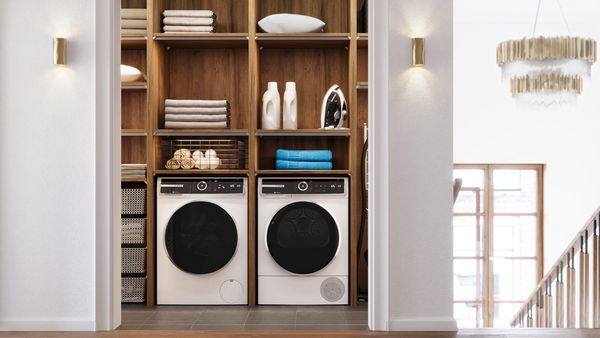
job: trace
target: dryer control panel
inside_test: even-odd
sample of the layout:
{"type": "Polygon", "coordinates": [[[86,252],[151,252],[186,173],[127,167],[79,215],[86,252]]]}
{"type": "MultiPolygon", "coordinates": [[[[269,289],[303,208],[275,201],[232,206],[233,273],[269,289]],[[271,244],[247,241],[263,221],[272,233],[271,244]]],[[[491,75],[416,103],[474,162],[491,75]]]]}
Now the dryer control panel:
{"type": "Polygon", "coordinates": [[[261,189],[262,194],[341,194],[345,193],[345,179],[263,179],[261,189]]]}
{"type": "Polygon", "coordinates": [[[163,179],[160,184],[160,192],[164,194],[237,194],[244,193],[244,179],[189,179],[185,180],[181,179],[163,179]]]}

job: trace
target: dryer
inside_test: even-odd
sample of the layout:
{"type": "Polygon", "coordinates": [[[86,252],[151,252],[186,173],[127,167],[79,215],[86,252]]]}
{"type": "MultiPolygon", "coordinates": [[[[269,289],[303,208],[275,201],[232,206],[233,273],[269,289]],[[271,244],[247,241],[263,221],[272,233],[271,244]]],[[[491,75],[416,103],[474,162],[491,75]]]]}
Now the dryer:
{"type": "Polygon", "coordinates": [[[158,178],[157,183],[156,226],[157,304],[208,305],[247,304],[247,178],[158,178]]]}
{"type": "Polygon", "coordinates": [[[258,304],[295,305],[327,305],[348,303],[349,239],[349,208],[348,177],[337,177],[333,178],[258,178],[257,221],[258,304]]]}

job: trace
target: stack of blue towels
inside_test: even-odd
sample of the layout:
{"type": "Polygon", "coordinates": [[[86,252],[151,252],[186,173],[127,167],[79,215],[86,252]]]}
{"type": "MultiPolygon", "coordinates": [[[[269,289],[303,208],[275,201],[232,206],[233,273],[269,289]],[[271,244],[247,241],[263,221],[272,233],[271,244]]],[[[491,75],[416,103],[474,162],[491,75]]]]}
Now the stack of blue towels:
{"type": "Polygon", "coordinates": [[[276,149],[276,169],[281,170],[333,170],[333,154],[331,150],[298,150],[276,149]]]}

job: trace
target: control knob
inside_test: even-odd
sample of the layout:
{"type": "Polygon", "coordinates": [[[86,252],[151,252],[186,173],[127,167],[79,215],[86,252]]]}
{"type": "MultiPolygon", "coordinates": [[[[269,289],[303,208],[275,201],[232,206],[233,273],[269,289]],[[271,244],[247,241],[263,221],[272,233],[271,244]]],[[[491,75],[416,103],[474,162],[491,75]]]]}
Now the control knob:
{"type": "Polygon", "coordinates": [[[206,182],[204,181],[200,181],[197,185],[197,189],[200,191],[204,191],[206,190],[208,186],[206,182]]]}
{"type": "Polygon", "coordinates": [[[309,186],[307,182],[306,181],[302,181],[300,182],[299,182],[297,187],[299,191],[304,192],[308,190],[309,186]]]}

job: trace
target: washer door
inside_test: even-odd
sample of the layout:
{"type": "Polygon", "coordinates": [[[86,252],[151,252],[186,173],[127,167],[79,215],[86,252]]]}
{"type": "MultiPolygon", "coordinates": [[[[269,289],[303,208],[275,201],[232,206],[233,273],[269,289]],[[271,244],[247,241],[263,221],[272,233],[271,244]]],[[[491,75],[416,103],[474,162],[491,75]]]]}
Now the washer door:
{"type": "Polygon", "coordinates": [[[293,273],[300,274],[309,274],[319,271],[329,264],[336,254],[339,246],[339,231],[334,219],[325,209],[315,203],[305,202],[297,202],[288,205],[278,211],[269,224],[267,235],[267,246],[272,257],[281,267],[293,273]]]}
{"type": "Polygon", "coordinates": [[[226,265],[232,258],[236,250],[238,238],[236,226],[234,220],[224,209],[217,205],[209,202],[193,202],[183,206],[174,213],[167,225],[165,233],[165,245],[171,261],[181,270],[195,274],[207,274],[217,271],[226,265]]]}

